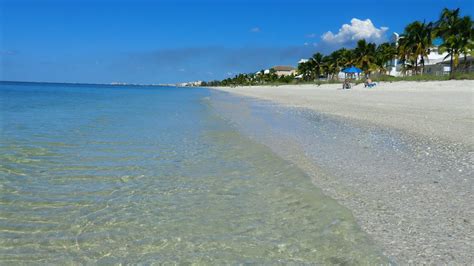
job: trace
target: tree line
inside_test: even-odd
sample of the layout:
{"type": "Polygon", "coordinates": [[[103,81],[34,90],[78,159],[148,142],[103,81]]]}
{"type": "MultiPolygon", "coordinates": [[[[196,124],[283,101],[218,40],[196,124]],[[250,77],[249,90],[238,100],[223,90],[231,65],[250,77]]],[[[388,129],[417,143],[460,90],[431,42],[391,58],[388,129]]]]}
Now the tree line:
{"type": "Polygon", "coordinates": [[[289,75],[285,76],[281,75],[277,75],[277,71],[273,69],[269,69],[269,71],[261,70],[256,73],[243,73],[235,75],[233,78],[229,78],[219,81],[219,80],[204,82],[202,82],[201,86],[235,86],[239,85],[244,86],[258,85],[267,84],[273,84],[280,83],[287,84],[295,82],[295,75],[289,75]]]}
{"type": "MultiPolygon", "coordinates": [[[[439,53],[448,53],[444,60],[449,58],[450,66],[450,78],[453,78],[455,73],[460,68],[460,59],[464,58],[462,66],[467,69],[471,68],[466,56],[474,56],[474,23],[470,16],[461,16],[459,8],[451,10],[444,7],[438,20],[434,22],[416,21],[407,25],[397,42],[386,42],[378,45],[367,41],[363,39],[358,41],[354,49],[341,48],[327,55],[317,52],[307,61],[299,63],[297,71],[302,81],[314,81],[323,78],[329,80],[335,80],[339,72],[346,67],[355,66],[361,69],[367,77],[374,73],[387,76],[390,64],[395,58],[400,61],[403,74],[422,75],[427,58],[433,46],[433,42],[436,38],[441,42],[437,49],[439,53]]],[[[251,85],[273,83],[286,83],[295,82],[295,76],[278,76],[273,69],[266,73],[262,71],[248,74],[239,74],[232,78],[225,79],[221,81],[212,81],[203,85],[212,86],[251,85]]]]}

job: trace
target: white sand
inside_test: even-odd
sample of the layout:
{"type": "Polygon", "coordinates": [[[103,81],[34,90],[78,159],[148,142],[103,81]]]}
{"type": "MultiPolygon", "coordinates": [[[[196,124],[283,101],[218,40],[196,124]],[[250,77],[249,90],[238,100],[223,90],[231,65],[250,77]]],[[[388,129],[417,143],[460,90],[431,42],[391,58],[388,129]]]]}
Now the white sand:
{"type": "Polygon", "coordinates": [[[262,86],[242,87],[220,87],[216,89],[272,101],[291,106],[309,108],[324,113],[352,119],[363,120],[387,127],[399,129],[412,133],[433,138],[439,138],[474,146],[474,81],[435,81],[433,82],[404,82],[382,83],[371,89],[364,88],[363,84],[358,85],[349,90],[341,90],[341,84],[320,85],[322,86],[310,85],[262,86]]]}

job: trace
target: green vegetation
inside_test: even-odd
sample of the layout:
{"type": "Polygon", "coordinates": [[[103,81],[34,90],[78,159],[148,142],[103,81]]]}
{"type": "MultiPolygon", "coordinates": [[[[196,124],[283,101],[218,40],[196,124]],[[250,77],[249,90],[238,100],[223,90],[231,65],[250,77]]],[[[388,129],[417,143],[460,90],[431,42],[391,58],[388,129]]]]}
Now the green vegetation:
{"type": "MultiPolygon", "coordinates": [[[[444,41],[440,46],[440,52],[448,52],[448,56],[450,57],[451,72],[449,76],[454,77],[456,67],[458,66],[460,54],[462,54],[465,60],[468,55],[474,56],[474,47],[473,32],[474,32],[472,19],[469,16],[459,17],[460,9],[450,10],[445,8],[442,12],[441,16],[434,29],[435,36],[443,39],[444,41]]],[[[469,67],[466,60],[464,61],[467,69],[469,67]]]]}
{"type": "Polygon", "coordinates": [[[474,79],[474,73],[469,73],[470,63],[466,56],[474,56],[474,23],[470,16],[461,17],[459,9],[450,10],[445,8],[441,13],[439,20],[435,22],[424,22],[416,21],[406,26],[398,41],[398,45],[394,43],[384,43],[377,45],[373,43],[369,43],[362,39],[358,41],[354,49],[341,48],[326,56],[317,51],[308,61],[299,64],[297,70],[298,79],[295,75],[278,76],[273,68],[267,74],[263,70],[257,73],[242,74],[220,81],[213,81],[202,84],[206,86],[246,86],[267,84],[272,85],[300,83],[314,83],[321,84],[323,79],[325,83],[338,82],[337,74],[346,67],[355,66],[363,70],[365,76],[377,81],[388,81],[411,80],[415,81],[430,80],[465,79],[474,79]],[[427,57],[430,52],[435,39],[442,40],[438,51],[441,55],[444,51],[448,54],[444,59],[450,58],[450,76],[438,76],[423,74],[427,57]],[[396,77],[388,76],[390,64],[396,58],[401,62],[403,77],[396,77]],[[463,56],[463,64],[459,64],[463,56]]]}
{"type": "Polygon", "coordinates": [[[396,77],[392,76],[384,75],[373,77],[373,81],[378,81],[376,82],[383,81],[391,82],[398,81],[440,81],[453,79],[458,80],[474,80],[474,72],[470,72],[468,73],[456,73],[452,76],[448,75],[418,75],[406,76],[396,77]]]}
{"type": "Polygon", "coordinates": [[[203,82],[200,86],[241,86],[264,85],[262,84],[270,85],[293,84],[297,83],[294,75],[282,76],[277,76],[275,69],[270,69],[269,74],[262,70],[256,73],[239,74],[232,78],[225,79],[221,81],[215,81],[203,82]]]}
{"type": "Polygon", "coordinates": [[[414,75],[422,74],[422,70],[424,66],[425,61],[430,51],[430,47],[432,46],[433,38],[432,30],[433,30],[432,22],[427,24],[424,22],[416,21],[406,26],[404,34],[399,41],[398,51],[398,55],[400,59],[404,64],[406,66],[405,71],[411,70],[414,75]]]}

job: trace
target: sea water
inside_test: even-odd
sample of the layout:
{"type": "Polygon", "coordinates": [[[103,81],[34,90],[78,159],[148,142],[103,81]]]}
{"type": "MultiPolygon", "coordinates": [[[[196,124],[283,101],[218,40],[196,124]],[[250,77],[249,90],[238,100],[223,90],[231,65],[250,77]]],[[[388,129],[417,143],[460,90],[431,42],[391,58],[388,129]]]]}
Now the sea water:
{"type": "Polygon", "coordinates": [[[258,143],[241,133],[210,104],[210,91],[204,88],[188,88],[2,83],[0,87],[0,264],[36,263],[204,263],[285,263],[380,264],[386,261],[367,235],[361,231],[348,210],[322,194],[305,173],[293,164],[280,158],[268,147],[258,143]]]}

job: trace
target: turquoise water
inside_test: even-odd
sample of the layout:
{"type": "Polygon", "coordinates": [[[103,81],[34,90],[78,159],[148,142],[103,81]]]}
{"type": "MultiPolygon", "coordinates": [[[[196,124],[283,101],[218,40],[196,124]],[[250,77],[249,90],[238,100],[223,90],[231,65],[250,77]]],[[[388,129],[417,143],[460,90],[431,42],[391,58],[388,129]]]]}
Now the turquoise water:
{"type": "Polygon", "coordinates": [[[299,168],[275,155],[269,148],[253,141],[240,133],[212,107],[208,89],[183,89],[160,87],[123,87],[32,84],[0,84],[0,263],[149,263],[154,262],[237,263],[381,263],[386,261],[371,241],[358,227],[349,211],[324,195],[299,168]]]}

